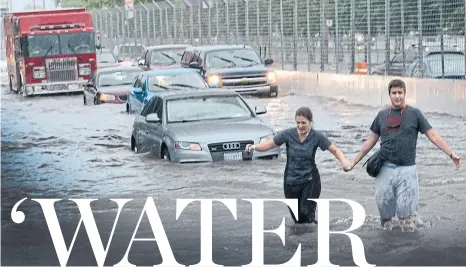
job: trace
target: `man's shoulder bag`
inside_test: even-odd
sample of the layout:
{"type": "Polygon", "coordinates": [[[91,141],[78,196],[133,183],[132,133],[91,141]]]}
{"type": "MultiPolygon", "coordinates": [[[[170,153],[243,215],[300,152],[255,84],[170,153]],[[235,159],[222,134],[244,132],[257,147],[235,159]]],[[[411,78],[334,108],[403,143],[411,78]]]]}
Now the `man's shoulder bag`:
{"type": "Polygon", "coordinates": [[[378,151],[372,155],[364,164],[363,167],[367,164],[366,170],[368,174],[372,177],[377,177],[383,165],[384,161],[384,160],[381,155],[380,151],[378,151]]]}

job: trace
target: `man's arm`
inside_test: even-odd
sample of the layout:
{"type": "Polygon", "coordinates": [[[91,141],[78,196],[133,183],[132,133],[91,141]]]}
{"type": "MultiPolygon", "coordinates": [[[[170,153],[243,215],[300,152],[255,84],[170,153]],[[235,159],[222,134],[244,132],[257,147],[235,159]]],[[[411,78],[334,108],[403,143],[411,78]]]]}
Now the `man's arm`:
{"type": "Polygon", "coordinates": [[[454,163],[457,170],[459,169],[461,164],[460,162],[461,158],[452,150],[444,140],[434,129],[429,129],[425,134],[429,140],[450,157],[453,162],[454,163]]]}
{"type": "Polygon", "coordinates": [[[420,110],[419,109],[417,114],[418,116],[418,120],[419,132],[426,135],[428,139],[451,158],[455,165],[456,169],[460,169],[459,168],[461,164],[460,163],[461,158],[457,155],[452,150],[440,135],[434,130],[420,110]]]}
{"type": "Polygon", "coordinates": [[[362,146],[360,151],[353,161],[352,163],[352,167],[353,167],[358,164],[360,160],[364,158],[367,154],[377,143],[379,139],[379,135],[373,132],[372,132],[368,139],[364,142],[363,146],[362,146]]]}
{"type": "Polygon", "coordinates": [[[452,150],[441,136],[432,128],[425,133],[425,134],[429,140],[445,153],[450,156],[451,155],[453,151],[452,150]]]}

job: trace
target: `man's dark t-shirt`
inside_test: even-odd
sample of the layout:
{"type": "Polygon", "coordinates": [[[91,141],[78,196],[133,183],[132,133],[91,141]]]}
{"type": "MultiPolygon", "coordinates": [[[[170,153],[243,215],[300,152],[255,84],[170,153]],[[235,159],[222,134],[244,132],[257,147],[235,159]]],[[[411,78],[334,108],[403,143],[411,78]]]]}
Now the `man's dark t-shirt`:
{"type": "Polygon", "coordinates": [[[285,183],[291,185],[299,185],[307,183],[312,177],[312,171],[318,171],[315,162],[315,157],[318,146],[323,151],[327,150],[332,143],[324,134],[318,131],[311,129],[308,135],[302,143],[299,140],[298,132],[296,127],[286,129],[278,133],[273,140],[279,146],[285,143],[287,152],[287,161],[284,174],[285,178],[285,183]]]}
{"type": "MultiPolygon", "coordinates": [[[[411,166],[416,164],[416,150],[418,134],[419,132],[424,134],[432,128],[427,120],[419,109],[412,107],[408,105],[402,113],[401,124],[399,128],[391,128],[387,127],[387,121],[390,112],[390,108],[383,109],[378,113],[371,126],[370,130],[381,137],[380,152],[384,159],[389,162],[402,166],[411,166]]],[[[392,109],[390,117],[400,117],[402,109],[392,109]]]]}

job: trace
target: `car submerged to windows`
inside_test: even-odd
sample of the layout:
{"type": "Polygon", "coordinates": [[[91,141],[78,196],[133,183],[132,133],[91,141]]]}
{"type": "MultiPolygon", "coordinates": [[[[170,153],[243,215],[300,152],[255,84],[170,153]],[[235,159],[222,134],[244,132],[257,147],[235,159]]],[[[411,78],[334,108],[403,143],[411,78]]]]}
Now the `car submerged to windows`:
{"type": "Polygon", "coordinates": [[[181,67],[197,69],[208,83],[216,83],[223,88],[233,90],[241,94],[256,95],[265,95],[269,97],[278,97],[278,86],[275,72],[271,67],[273,60],[269,59],[263,60],[253,48],[249,46],[231,45],[216,45],[214,46],[206,46],[190,47],[186,48],[180,63],[181,67]]]}
{"type": "Polygon", "coordinates": [[[101,68],[94,72],[85,86],[84,93],[84,103],[85,105],[91,102],[91,101],[96,105],[107,103],[122,104],[126,103],[128,92],[131,88],[136,76],[137,76],[143,71],[137,67],[125,67],[113,67],[101,68]]]}
{"type": "Polygon", "coordinates": [[[102,49],[96,53],[97,60],[97,64],[98,68],[115,67],[120,65],[118,64],[122,61],[121,60],[117,60],[117,58],[112,54],[110,50],[106,49],[102,49]]]}
{"type": "Polygon", "coordinates": [[[141,75],[137,76],[134,82],[133,87],[128,93],[126,109],[127,113],[133,113],[141,110],[154,95],[168,90],[191,89],[204,89],[215,88],[217,84],[207,84],[205,80],[201,77],[197,71],[190,69],[178,68],[180,69],[161,69],[141,72],[141,75]]]}
{"type": "Polygon", "coordinates": [[[280,148],[278,147],[265,152],[245,152],[246,144],[256,144],[264,140],[273,138],[276,133],[269,123],[258,116],[267,112],[264,107],[251,108],[245,100],[235,91],[220,89],[211,89],[213,90],[181,91],[175,91],[163,93],[154,96],[134,120],[131,141],[131,149],[137,153],[145,153],[149,152],[163,159],[178,163],[190,163],[251,160],[261,158],[275,158],[280,154],[280,148]]]}

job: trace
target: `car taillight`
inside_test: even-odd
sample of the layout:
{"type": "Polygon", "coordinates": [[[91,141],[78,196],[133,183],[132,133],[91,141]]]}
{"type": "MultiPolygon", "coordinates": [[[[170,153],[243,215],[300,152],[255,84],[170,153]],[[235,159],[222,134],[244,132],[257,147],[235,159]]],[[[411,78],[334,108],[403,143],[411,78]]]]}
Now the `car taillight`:
{"type": "Polygon", "coordinates": [[[89,63],[85,63],[83,64],[79,64],[79,75],[82,76],[87,76],[91,74],[91,65],[89,63]]]}
{"type": "Polygon", "coordinates": [[[34,67],[33,70],[33,78],[36,79],[45,79],[46,75],[45,71],[45,67],[34,67]]]}

